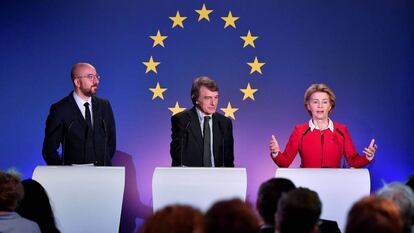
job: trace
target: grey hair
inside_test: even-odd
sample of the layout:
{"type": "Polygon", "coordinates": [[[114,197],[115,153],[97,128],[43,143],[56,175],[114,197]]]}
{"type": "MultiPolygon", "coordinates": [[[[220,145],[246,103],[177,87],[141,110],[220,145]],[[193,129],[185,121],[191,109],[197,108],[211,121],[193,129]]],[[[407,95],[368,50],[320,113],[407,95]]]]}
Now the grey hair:
{"type": "Polygon", "coordinates": [[[385,184],[381,189],[376,192],[377,196],[390,199],[399,207],[401,217],[404,223],[404,227],[411,227],[412,218],[414,214],[414,192],[408,186],[398,182],[392,182],[394,183],[385,184]]]}

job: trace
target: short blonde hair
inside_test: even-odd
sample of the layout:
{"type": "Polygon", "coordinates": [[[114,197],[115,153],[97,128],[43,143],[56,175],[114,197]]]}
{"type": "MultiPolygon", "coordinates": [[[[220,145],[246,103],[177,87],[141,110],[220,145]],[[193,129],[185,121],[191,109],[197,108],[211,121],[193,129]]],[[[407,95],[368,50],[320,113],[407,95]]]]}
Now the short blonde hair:
{"type": "Polygon", "coordinates": [[[304,105],[309,114],[312,115],[310,111],[307,109],[307,105],[312,94],[313,94],[316,92],[323,92],[327,94],[328,94],[331,107],[330,112],[334,109],[336,102],[336,97],[333,91],[326,85],[322,83],[318,84],[313,84],[309,86],[305,92],[304,97],[304,105]]]}

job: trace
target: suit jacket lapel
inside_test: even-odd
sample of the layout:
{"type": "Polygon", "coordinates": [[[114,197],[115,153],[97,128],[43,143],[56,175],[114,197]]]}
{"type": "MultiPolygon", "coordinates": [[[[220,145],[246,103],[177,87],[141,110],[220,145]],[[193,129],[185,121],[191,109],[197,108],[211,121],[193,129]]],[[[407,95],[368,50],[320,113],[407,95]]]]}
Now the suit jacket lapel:
{"type": "Polygon", "coordinates": [[[190,111],[190,125],[191,131],[200,147],[201,151],[203,147],[203,140],[202,136],[200,123],[199,120],[195,107],[193,107],[190,111]]]}

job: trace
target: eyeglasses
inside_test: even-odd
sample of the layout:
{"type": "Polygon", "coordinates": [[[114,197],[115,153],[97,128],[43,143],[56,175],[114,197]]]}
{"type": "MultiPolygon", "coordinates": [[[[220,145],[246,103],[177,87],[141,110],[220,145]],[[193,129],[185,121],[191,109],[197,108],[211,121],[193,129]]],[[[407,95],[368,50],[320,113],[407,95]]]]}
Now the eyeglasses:
{"type": "Polygon", "coordinates": [[[76,77],[79,78],[86,78],[90,80],[91,81],[93,81],[94,77],[95,78],[99,81],[101,79],[100,75],[96,74],[97,75],[93,74],[87,74],[89,75],[81,76],[76,77]]]}

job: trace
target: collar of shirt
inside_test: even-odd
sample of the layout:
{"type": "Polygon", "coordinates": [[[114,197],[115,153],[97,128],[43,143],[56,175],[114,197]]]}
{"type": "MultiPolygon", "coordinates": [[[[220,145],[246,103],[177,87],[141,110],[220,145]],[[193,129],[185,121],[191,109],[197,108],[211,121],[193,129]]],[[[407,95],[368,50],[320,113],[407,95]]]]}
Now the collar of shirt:
{"type": "Polygon", "coordinates": [[[275,225],[265,224],[264,224],[260,226],[260,229],[275,228],[275,225]]]}
{"type": "Polygon", "coordinates": [[[209,125],[210,129],[212,133],[210,135],[210,141],[211,157],[212,167],[215,167],[214,157],[213,146],[213,141],[212,120],[212,115],[207,115],[205,114],[196,107],[196,111],[199,119],[201,131],[202,133],[203,138],[204,136],[204,131],[203,133],[204,123],[204,117],[206,116],[210,116],[209,125]]]}
{"type": "Polygon", "coordinates": [[[0,215],[0,220],[6,220],[15,219],[19,217],[19,214],[16,212],[7,212],[6,214],[2,215],[0,215]]]}
{"type": "Polygon", "coordinates": [[[83,100],[80,96],[77,95],[75,91],[73,92],[73,96],[76,102],[79,107],[80,108],[84,108],[84,104],[87,102],[90,104],[88,105],[92,107],[92,103],[91,98],[90,96],[87,100],[83,100]]]}
{"type": "Polygon", "coordinates": [[[85,118],[85,107],[84,105],[87,101],[89,104],[89,106],[91,114],[92,114],[92,104],[91,97],[89,97],[86,101],[82,99],[82,98],[77,95],[75,91],[73,91],[73,96],[77,105],[81,112],[84,118],[85,118]]]}
{"type": "Polygon", "coordinates": [[[210,116],[210,120],[212,119],[212,115],[207,115],[205,114],[196,107],[196,111],[199,119],[199,121],[201,124],[201,126],[204,122],[204,117],[206,116],[210,116]]]}
{"type": "MultiPolygon", "coordinates": [[[[309,127],[312,132],[315,128],[316,129],[320,130],[318,126],[313,123],[312,119],[310,119],[309,122],[309,127]]],[[[328,129],[332,132],[334,132],[334,127],[333,122],[329,117],[328,120],[328,129]]]]}

